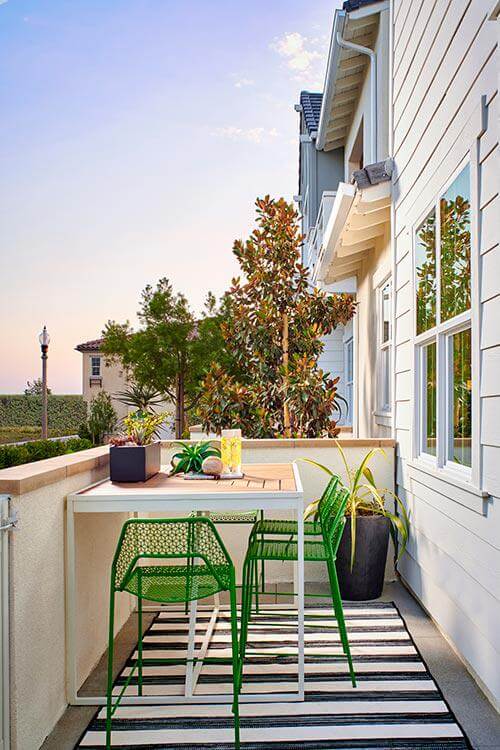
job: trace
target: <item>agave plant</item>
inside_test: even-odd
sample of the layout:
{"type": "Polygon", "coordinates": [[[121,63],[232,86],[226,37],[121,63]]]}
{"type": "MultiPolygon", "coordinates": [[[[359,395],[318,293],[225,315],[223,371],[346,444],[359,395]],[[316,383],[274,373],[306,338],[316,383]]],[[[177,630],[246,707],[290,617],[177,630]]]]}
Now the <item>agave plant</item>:
{"type": "Polygon", "coordinates": [[[213,456],[220,457],[220,450],[212,445],[209,440],[191,444],[183,441],[179,441],[173,444],[181,447],[182,450],[173,455],[172,460],[173,469],[172,474],[193,472],[194,473],[201,473],[203,461],[208,457],[213,456]]]}
{"type": "MultiPolygon", "coordinates": [[[[346,509],[346,514],[351,525],[351,570],[354,564],[356,540],[356,525],[357,517],[361,515],[380,515],[390,520],[390,531],[396,550],[399,532],[401,542],[399,548],[398,561],[406,548],[409,534],[409,519],[405,506],[397,495],[387,488],[378,488],[371,470],[368,465],[377,453],[385,454],[382,448],[376,448],[368,452],[358,466],[354,467],[349,466],[346,455],[339,442],[335,441],[343,463],[347,480],[346,486],[349,491],[349,497],[346,509]],[[388,496],[394,499],[398,512],[394,513],[386,508],[385,501],[388,496]]],[[[314,500],[305,510],[305,518],[312,516],[317,517],[318,513],[319,500],[314,500]]],[[[326,472],[330,476],[337,476],[334,472],[327,467],[311,459],[302,459],[326,472]]]]}
{"type": "Polygon", "coordinates": [[[114,394],[116,400],[128,406],[132,406],[141,412],[152,412],[154,406],[158,406],[165,401],[164,395],[158,391],[152,386],[132,382],[127,385],[125,389],[114,394]]]}

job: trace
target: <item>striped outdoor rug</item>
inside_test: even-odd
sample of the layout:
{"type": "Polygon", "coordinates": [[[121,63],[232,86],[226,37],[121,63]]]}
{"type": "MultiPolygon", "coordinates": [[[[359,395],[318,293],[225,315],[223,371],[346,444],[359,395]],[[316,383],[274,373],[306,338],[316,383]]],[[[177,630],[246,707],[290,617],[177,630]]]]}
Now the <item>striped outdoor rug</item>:
{"type": "MultiPolygon", "coordinates": [[[[243,750],[305,750],[390,748],[394,750],[461,750],[471,747],[421,658],[396,607],[390,603],[346,604],[345,613],[358,681],[357,689],[351,686],[334,618],[328,609],[306,609],[306,701],[302,703],[278,702],[241,703],[241,737],[243,750]],[[339,654],[339,660],[327,660],[326,655],[339,654]]],[[[213,703],[182,705],[121,706],[116,712],[113,724],[113,747],[155,750],[232,750],[233,732],[230,704],[213,703]]],[[[296,691],[296,614],[289,610],[268,608],[252,618],[243,692],[268,694],[296,691]]],[[[178,655],[186,651],[188,619],[182,614],[162,612],[156,617],[144,639],[145,657],[151,659],[178,655]]],[[[184,667],[150,665],[144,668],[144,694],[154,696],[182,695],[184,690],[184,667]]],[[[230,665],[212,665],[203,666],[195,695],[232,692],[230,665]]],[[[230,656],[230,634],[228,616],[222,612],[207,656],[230,656]]],[[[77,748],[103,748],[105,742],[105,712],[101,709],[89,726],[77,748]]],[[[200,611],[197,626],[197,640],[200,644],[210,615],[200,611]]],[[[136,655],[135,651],[116,683],[115,693],[119,691],[136,655]]],[[[137,694],[131,685],[127,693],[137,694]]]]}

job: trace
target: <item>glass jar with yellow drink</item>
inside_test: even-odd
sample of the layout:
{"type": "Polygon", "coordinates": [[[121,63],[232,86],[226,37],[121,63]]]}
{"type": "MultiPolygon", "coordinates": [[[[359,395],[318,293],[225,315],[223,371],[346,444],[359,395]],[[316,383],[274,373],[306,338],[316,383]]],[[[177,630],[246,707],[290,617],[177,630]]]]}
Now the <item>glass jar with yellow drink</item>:
{"type": "Polygon", "coordinates": [[[233,475],[241,475],[242,438],[240,429],[232,429],[230,430],[222,430],[221,435],[221,458],[223,465],[223,473],[233,475]]]}

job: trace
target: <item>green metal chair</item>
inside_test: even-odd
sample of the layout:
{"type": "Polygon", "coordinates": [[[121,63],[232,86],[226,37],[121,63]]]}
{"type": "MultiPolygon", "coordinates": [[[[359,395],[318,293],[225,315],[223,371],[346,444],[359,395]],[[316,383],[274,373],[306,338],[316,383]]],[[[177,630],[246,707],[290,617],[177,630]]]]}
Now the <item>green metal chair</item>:
{"type": "MultiPolygon", "coordinates": [[[[349,496],[348,490],[338,487],[338,480],[330,483],[319,504],[319,516],[322,540],[314,541],[304,540],[304,557],[306,562],[326,562],[328,572],[333,606],[344,653],[347,658],[352,685],[356,688],[356,679],[352,660],[335,564],[337,552],[345,524],[345,511],[349,496]]],[[[255,562],[262,560],[297,561],[298,557],[298,543],[296,539],[262,539],[255,528],[251,535],[243,569],[242,610],[240,628],[240,669],[242,673],[245,656],[249,624],[252,608],[252,595],[254,588],[255,562]]],[[[240,677],[240,690],[242,680],[240,677]]]]}
{"type": "MultiPolygon", "coordinates": [[[[233,563],[211,519],[206,517],[192,517],[177,519],[132,519],[124,523],[112,565],[110,596],[106,729],[106,749],[111,747],[112,718],[133,676],[137,672],[138,696],[143,694],[142,599],[163,603],[183,603],[200,599],[229,590],[231,618],[233,683],[233,710],[235,733],[235,748],[240,748],[238,695],[239,691],[239,660],[235,571],[233,563]],[[113,681],[114,619],[116,593],[125,591],[138,598],[138,636],[137,659],[114,704],[112,699],[113,681]],[[188,564],[176,564],[185,559],[188,564]]],[[[195,658],[155,660],[155,663],[195,663],[195,658]]],[[[221,662],[220,658],[205,658],[204,662],[221,662]]]]}
{"type": "MultiPolygon", "coordinates": [[[[258,534],[262,540],[267,536],[282,536],[292,537],[297,535],[297,521],[284,519],[265,519],[262,514],[254,525],[255,534],[258,534]]],[[[304,536],[321,536],[321,523],[318,515],[314,521],[304,523],[304,536]]],[[[328,482],[324,490],[320,499],[320,504],[330,491],[340,483],[340,478],[334,474],[328,482]]],[[[261,560],[261,593],[265,594],[266,592],[264,569],[265,562],[261,560]]],[[[276,596],[287,596],[290,592],[276,592],[276,596]]],[[[258,593],[256,593],[256,609],[257,613],[259,609],[259,604],[258,593]]],[[[308,594],[308,596],[318,596],[315,594],[308,594]]]]}

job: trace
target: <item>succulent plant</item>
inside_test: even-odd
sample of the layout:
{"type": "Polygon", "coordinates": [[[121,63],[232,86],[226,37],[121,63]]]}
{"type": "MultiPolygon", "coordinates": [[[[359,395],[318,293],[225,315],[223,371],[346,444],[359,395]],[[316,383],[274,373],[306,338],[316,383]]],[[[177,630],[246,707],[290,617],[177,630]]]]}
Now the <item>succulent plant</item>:
{"type": "Polygon", "coordinates": [[[193,472],[194,473],[201,473],[204,460],[211,456],[215,456],[220,457],[220,450],[212,445],[210,441],[206,440],[193,444],[181,441],[175,443],[175,445],[180,446],[182,450],[176,453],[172,458],[172,474],[193,472]]]}

